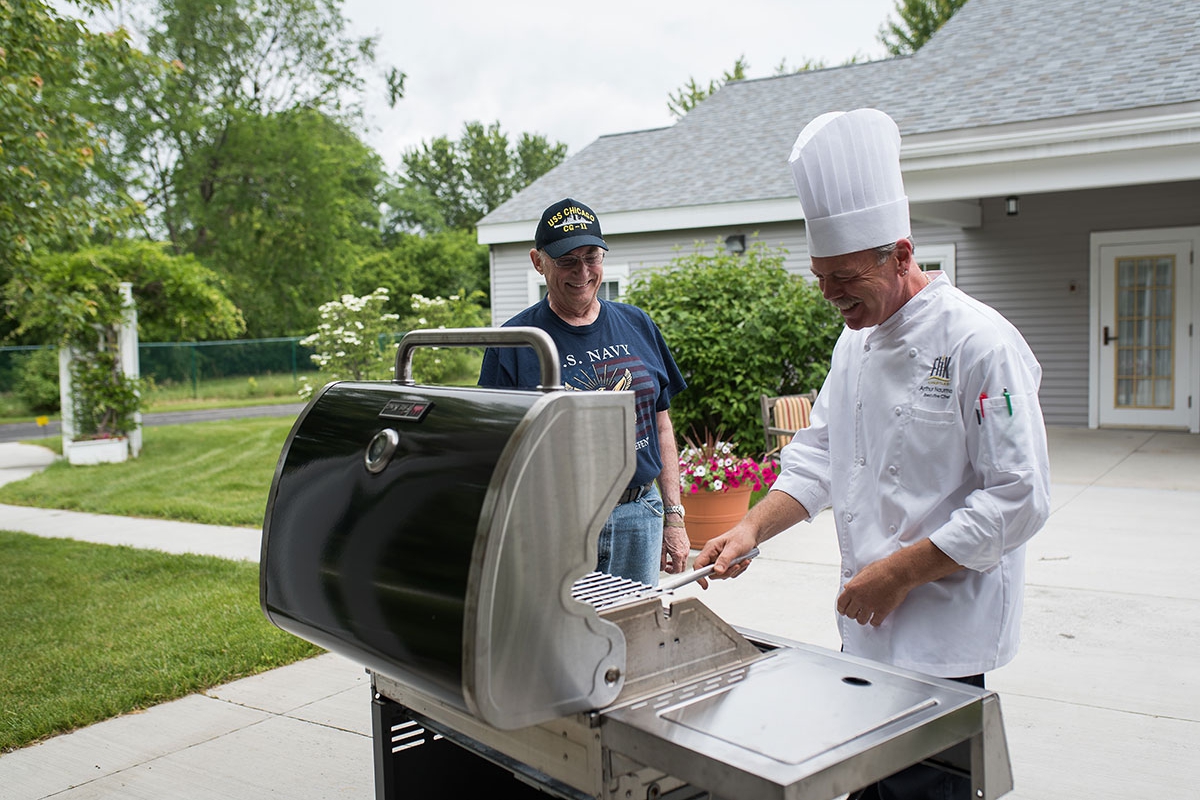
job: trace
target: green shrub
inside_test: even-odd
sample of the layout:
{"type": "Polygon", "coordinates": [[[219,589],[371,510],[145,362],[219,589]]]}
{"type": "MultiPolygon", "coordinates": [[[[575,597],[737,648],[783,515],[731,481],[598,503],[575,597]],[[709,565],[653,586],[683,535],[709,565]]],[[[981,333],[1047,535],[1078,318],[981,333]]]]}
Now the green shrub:
{"type": "MultiPolygon", "coordinates": [[[[489,325],[490,316],[483,304],[487,297],[479,291],[468,294],[463,291],[448,298],[437,297],[428,298],[416,293],[411,296],[411,314],[404,319],[409,329],[471,328],[489,325]]],[[[427,384],[451,384],[468,377],[477,377],[481,355],[478,349],[458,347],[422,347],[413,352],[412,367],[414,381],[427,384]]]]}
{"type": "Polygon", "coordinates": [[[60,406],[60,394],[58,352],[53,346],[14,355],[14,371],[13,390],[16,397],[31,413],[56,413],[60,406]]]}
{"type": "Polygon", "coordinates": [[[844,325],[839,314],[814,284],[783,269],[786,251],[754,240],[743,254],[728,253],[719,240],[708,254],[700,243],[692,254],[676,257],[664,269],[635,276],[624,300],[645,310],[659,327],[690,387],[672,401],[672,421],[680,437],[692,431],[723,431],[725,439],[739,442],[745,451],[764,445],[759,396],[802,393],[819,387],[826,376],[833,346],[844,325]]]}

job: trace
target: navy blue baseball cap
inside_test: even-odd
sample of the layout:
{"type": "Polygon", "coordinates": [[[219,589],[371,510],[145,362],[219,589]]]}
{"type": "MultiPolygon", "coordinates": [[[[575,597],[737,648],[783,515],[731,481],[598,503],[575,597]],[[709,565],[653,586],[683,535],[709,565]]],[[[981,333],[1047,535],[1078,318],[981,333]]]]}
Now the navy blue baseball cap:
{"type": "Polygon", "coordinates": [[[571,198],[566,198],[550,205],[542,214],[535,235],[535,247],[546,252],[552,258],[557,258],[579,247],[586,246],[597,246],[608,251],[607,245],[602,237],[600,224],[597,215],[587,206],[571,198]]]}

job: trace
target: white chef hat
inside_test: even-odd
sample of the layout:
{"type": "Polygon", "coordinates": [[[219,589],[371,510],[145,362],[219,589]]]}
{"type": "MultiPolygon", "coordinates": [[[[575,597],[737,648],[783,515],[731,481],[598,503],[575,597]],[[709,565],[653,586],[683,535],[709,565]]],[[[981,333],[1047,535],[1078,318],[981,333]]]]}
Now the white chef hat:
{"type": "Polygon", "coordinates": [[[908,201],[904,191],[899,159],[901,137],[897,125],[888,115],[876,109],[863,108],[848,112],[829,112],[814,119],[801,131],[788,160],[804,213],[810,256],[835,256],[893,243],[911,235],[908,201]]]}

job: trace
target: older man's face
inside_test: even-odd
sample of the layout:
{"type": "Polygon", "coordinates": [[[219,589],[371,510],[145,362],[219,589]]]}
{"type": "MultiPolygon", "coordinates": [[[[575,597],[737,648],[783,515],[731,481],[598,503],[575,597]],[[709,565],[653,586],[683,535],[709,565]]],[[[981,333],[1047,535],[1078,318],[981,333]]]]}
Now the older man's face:
{"type": "Polygon", "coordinates": [[[865,250],[838,256],[812,258],[811,272],[817,279],[824,297],[839,309],[847,326],[856,330],[880,324],[901,308],[908,299],[900,272],[900,264],[896,253],[891,254],[881,264],[876,250],[865,250]]]}

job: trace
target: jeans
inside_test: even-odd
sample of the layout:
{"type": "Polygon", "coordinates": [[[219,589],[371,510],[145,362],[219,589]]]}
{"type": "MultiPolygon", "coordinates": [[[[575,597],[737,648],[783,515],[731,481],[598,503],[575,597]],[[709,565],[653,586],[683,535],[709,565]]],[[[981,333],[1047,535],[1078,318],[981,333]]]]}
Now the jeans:
{"type": "Polygon", "coordinates": [[[599,538],[597,571],[656,586],[659,580],[662,551],[663,517],[664,513],[662,499],[657,486],[653,485],[639,499],[615,506],[603,527],[599,538]]]}

